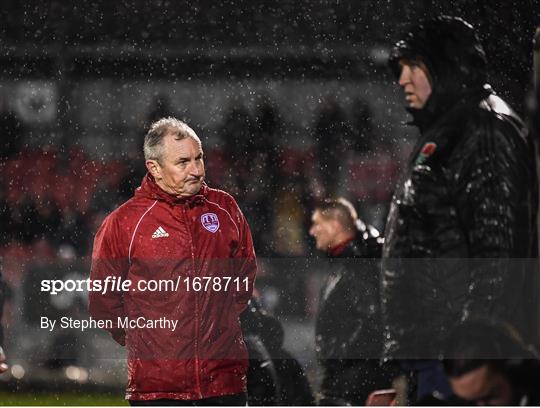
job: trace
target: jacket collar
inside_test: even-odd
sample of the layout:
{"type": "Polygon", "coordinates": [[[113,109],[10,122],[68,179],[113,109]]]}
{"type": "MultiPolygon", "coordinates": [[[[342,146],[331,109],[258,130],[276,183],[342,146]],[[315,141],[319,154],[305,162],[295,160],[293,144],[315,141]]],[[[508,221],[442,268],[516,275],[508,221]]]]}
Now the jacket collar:
{"type": "Polygon", "coordinates": [[[413,120],[407,124],[417,126],[422,134],[449,112],[460,106],[468,104],[476,104],[491,94],[494,93],[490,85],[486,84],[483,87],[466,90],[457,95],[453,95],[449,93],[439,93],[434,90],[433,94],[431,95],[426,104],[422,109],[408,108],[405,109],[412,115],[413,120]]]}
{"type": "Polygon", "coordinates": [[[354,241],[354,237],[352,237],[348,239],[332,248],[328,251],[328,256],[331,257],[339,257],[344,253],[346,248],[354,241]]]}
{"type": "Polygon", "coordinates": [[[147,173],[143,179],[141,186],[136,189],[135,194],[136,197],[142,197],[165,202],[171,205],[184,203],[195,204],[199,203],[205,200],[208,193],[208,186],[203,182],[201,188],[197,194],[189,197],[177,197],[166,192],[159,187],[151,174],[147,173]]]}

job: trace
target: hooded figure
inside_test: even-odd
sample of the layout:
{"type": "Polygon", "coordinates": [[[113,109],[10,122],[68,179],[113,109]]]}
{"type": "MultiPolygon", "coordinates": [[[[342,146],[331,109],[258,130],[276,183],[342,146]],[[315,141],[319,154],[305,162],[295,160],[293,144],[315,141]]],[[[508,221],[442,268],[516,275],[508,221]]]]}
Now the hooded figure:
{"type": "MultiPolygon", "coordinates": [[[[382,273],[382,295],[386,358],[433,359],[439,356],[442,342],[450,329],[467,316],[486,316],[511,323],[529,341],[537,335],[536,304],[536,273],[529,259],[537,256],[537,183],[533,149],[522,121],[502,99],[485,83],[487,62],[484,51],[472,26],[458,18],[441,17],[417,25],[393,48],[389,63],[406,95],[407,109],[413,116],[413,124],[419,128],[420,135],[394,193],[386,226],[382,273]]],[[[422,392],[419,380],[419,397],[422,392]]]]}
{"type": "Polygon", "coordinates": [[[483,89],[486,82],[486,71],[487,63],[484,50],[472,26],[459,18],[443,16],[433,20],[427,21],[413,28],[404,38],[395,45],[390,56],[389,65],[398,79],[401,73],[400,61],[421,61],[427,69],[431,84],[432,92],[427,104],[423,109],[407,108],[414,118],[421,131],[454,105],[460,100],[477,95],[479,100],[490,92],[483,89]]]}

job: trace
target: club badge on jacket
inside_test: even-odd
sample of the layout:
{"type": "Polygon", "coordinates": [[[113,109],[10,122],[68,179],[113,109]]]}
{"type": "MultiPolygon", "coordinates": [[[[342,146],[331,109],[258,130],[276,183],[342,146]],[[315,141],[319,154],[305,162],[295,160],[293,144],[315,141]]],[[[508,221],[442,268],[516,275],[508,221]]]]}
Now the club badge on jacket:
{"type": "Polygon", "coordinates": [[[220,225],[219,220],[216,214],[214,213],[205,213],[200,217],[201,223],[205,229],[212,233],[214,233],[218,230],[220,225]]]}

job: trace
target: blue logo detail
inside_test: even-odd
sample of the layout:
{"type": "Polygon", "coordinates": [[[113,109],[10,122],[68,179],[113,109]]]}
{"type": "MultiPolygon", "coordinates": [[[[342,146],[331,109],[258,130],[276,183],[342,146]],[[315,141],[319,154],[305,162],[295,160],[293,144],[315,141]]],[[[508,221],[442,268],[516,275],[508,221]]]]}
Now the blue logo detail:
{"type": "Polygon", "coordinates": [[[201,216],[201,222],[204,228],[213,233],[214,233],[218,230],[220,225],[219,220],[216,214],[214,213],[206,213],[201,216]]]}

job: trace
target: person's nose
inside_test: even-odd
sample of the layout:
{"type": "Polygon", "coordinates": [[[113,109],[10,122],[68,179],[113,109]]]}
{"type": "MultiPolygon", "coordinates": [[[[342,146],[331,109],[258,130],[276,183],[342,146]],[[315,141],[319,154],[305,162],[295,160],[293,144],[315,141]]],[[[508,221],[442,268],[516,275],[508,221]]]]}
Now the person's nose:
{"type": "Polygon", "coordinates": [[[313,237],[316,235],[314,235],[315,233],[314,229],[315,229],[312,225],[312,227],[310,227],[309,231],[309,235],[313,237]]]}
{"type": "Polygon", "coordinates": [[[409,66],[407,65],[403,65],[398,82],[401,87],[405,87],[407,84],[411,82],[411,70],[409,66]]]}
{"type": "Polygon", "coordinates": [[[203,172],[203,167],[201,163],[197,161],[192,162],[191,161],[190,164],[189,172],[191,175],[199,177],[202,176],[203,172]]]}

